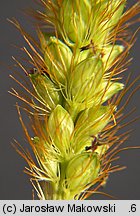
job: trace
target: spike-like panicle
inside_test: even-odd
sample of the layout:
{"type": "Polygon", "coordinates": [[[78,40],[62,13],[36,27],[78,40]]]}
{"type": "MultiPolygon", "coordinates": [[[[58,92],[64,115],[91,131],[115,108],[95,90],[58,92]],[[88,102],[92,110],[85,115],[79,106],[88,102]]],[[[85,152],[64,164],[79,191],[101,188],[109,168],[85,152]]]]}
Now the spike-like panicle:
{"type": "Polygon", "coordinates": [[[129,79],[124,83],[122,79],[121,74],[125,69],[127,63],[126,60],[128,53],[134,42],[134,37],[128,37],[128,30],[127,28],[130,24],[126,22],[140,12],[140,1],[124,13],[127,0],[79,0],[75,1],[71,0],[37,0],[42,4],[44,11],[38,11],[35,15],[41,22],[45,24],[43,28],[37,29],[40,45],[30,36],[25,32],[16,20],[11,21],[20,31],[29,47],[22,49],[29,58],[32,66],[30,70],[24,66],[17,60],[14,60],[23,70],[32,87],[25,81],[25,85],[12,76],[11,77],[30,95],[20,94],[14,89],[11,93],[26,103],[31,109],[26,106],[22,107],[27,112],[30,117],[32,130],[34,135],[31,138],[22,119],[19,106],[17,106],[19,117],[28,141],[33,151],[36,158],[36,165],[29,153],[27,152],[16,142],[21,149],[16,149],[27,162],[30,167],[25,170],[31,177],[32,183],[40,199],[85,199],[90,195],[96,193],[100,186],[105,185],[108,177],[111,172],[122,170],[124,167],[116,166],[112,166],[112,162],[118,159],[117,154],[126,148],[119,149],[120,145],[128,138],[129,132],[119,135],[116,134],[121,127],[119,124],[124,118],[122,111],[129,101],[129,97],[124,105],[118,109],[123,96],[138,79],[134,81],[127,87],[129,79]],[[52,27],[48,33],[48,27],[52,27]],[[92,185],[93,190],[89,190],[92,185]]]}

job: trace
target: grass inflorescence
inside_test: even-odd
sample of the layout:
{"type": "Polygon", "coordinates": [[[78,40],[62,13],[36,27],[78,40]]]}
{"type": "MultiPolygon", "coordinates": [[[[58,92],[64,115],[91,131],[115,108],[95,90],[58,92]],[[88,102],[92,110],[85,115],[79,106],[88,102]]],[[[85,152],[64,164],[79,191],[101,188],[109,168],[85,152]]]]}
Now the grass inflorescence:
{"type": "MultiPolygon", "coordinates": [[[[14,58],[17,64],[24,72],[24,76],[21,82],[11,74],[11,78],[15,80],[24,91],[20,92],[13,88],[11,94],[15,96],[26,104],[21,107],[17,104],[18,115],[28,142],[32,148],[35,158],[16,141],[16,149],[19,153],[28,163],[25,172],[31,176],[31,182],[37,193],[39,199],[85,199],[92,194],[99,193],[99,188],[106,184],[109,174],[113,172],[119,171],[125,168],[119,165],[112,165],[112,163],[118,159],[118,153],[129,148],[120,146],[129,138],[130,130],[122,134],[118,133],[121,129],[129,123],[121,124],[128,115],[124,115],[123,112],[131,97],[140,86],[137,86],[122,106],[121,102],[124,96],[135,84],[139,77],[132,81],[128,75],[126,81],[122,78],[130,61],[127,58],[128,54],[135,41],[135,36],[137,32],[131,34],[129,29],[132,24],[140,20],[130,20],[140,12],[140,0],[129,9],[125,10],[127,0],[79,0],[75,1],[69,0],[38,0],[38,3],[42,5],[42,11],[38,10],[32,13],[38,21],[36,28],[39,40],[38,42],[30,36],[20,25],[16,19],[10,21],[19,29],[29,48],[23,47],[22,49],[28,57],[31,68],[14,58]],[[21,109],[25,110],[30,119],[30,126],[33,136],[30,135],[23,121],[21,114],[21,109]]],[[[140,148],[134,146],[130,148],[140,148]]]]}

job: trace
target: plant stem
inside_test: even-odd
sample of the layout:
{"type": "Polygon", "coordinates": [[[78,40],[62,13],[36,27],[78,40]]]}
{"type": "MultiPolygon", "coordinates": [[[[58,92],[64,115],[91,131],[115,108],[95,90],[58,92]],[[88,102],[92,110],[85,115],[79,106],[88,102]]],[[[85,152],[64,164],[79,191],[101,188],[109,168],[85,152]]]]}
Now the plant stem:
{"type": "Polygon", "coordinates": [[[66,161],[60,164],[60,180],[59,182],[55,184],[54,182],[52,186],[53,188],[53,200],[73,200],[74,198],[75,197],[71,194],[70,190],[65,187],[65,175],[66,169],[68,162],[69,161],[66,161]]]}

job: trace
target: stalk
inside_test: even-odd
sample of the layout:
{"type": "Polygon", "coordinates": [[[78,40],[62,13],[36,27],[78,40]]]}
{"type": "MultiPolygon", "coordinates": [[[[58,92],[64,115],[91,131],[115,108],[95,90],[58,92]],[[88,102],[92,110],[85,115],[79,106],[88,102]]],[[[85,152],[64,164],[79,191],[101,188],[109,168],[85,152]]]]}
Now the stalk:
{"type": "Polygon", "coordinates": [[[124,167],[118,166],[113,166],[111,163],[117,159],[116,155],[125,148],[119,148],[123,142],[127,139],[128,134],[118,135],[120,124],[125,117],[123,114],[124,107],[128,104],[121,105],[121,101],[129,88],[127,81],[122,79],[122,74],[125,70],[126,58],[130,49],[133,44],[134,35],[130,35],[128,28],[131,24],[130,20],[140,12],[140,2],[138,1],[133,7],[126,11],[127,0],[79,0],[75,1],[71,0],[37,0],[42,6],[42,11],[37,11],[33,14],[39,21],[39,26],[37,30],[39,41],[35,41],[32,37],[28,35],[16,20],[10,20],[20,31],[29,47],[23,49],[28,57],[32,68],[28,68],[17,60],[14,61],[22,68],[26,76],[22,82],[11,76],[24,90],[27,94],[19,94],[17,90],[13,90],[11,94],[17,97],[26,103],[23,107],[30,119],[30,129],[32,129],[32,137],[29,133],[23,121],[21,114],[21,108],[17,105],[19,117],[21,123],[27,139],[34,153],[35,159],[17,143],[20,148],[14,147],[27,162],[30,168],[26,168],[25,172],[31,176],[31,181],[39,199],[70,200],[73,199],[85,199],[92,194],[95,194],[100,187],[105,185],[110,173],[124,169],[124,167]],[[26,85],[28,80],[30,85],[26,85]]]}

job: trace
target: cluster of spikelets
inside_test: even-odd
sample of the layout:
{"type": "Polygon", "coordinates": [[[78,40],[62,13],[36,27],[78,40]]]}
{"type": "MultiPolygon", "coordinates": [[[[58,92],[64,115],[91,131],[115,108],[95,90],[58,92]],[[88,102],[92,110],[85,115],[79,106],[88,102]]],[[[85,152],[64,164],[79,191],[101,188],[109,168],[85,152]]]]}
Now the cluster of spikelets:
{"type": "Polygon", "coordinates": [[[17,64],[23,69],[34,89],[12,77],[30,95],[19,94],[14,88],[12,94],[19,98],[33,109],[29,109],[26,105],[22,108],[27,111],[31,121],[30,129],[31,127],[35,136],[30,136],[22,120],[19,106],[17,106],[20,119],[26,135],[27,139],[31,146],[36,158],[35,161],[27,150],[17,150],[28,163],[29,167],[26,171],[31,177],[32,183],[40,199],[85,199],[90,195],[97,192],[100,186],[104,185],[110,173],[125,168],[118,166],[112,166],[111,163],[117,159],[116,153],[126,148],[119,149],[119,147],[127,138],[129,134],[116,135],[117,131],[122,127],[118,124],[123,120],[122,112],[129,99],[126,102],[120,109],[117,109],[124,95],[134,83],[124,86],[122,79],[121,74],[125,69],[127,64],[126,59],[128,53],[134,42],[134,35],[131,36],[127,28],[134,22],[125,23],[140,12],[140,2],[139,2],[123,14],[126,4],[126,0],[79,0],[75,1],[71,0],[40,0],[39,2],[44,6],[44,12],[37,11],[36,16],[41,22],[43,27],[37,30],[40,41],[40,45],[23,30],[15,19],[13,22],[20,31],[31,49],[26,50],[25,46],[23,49],[29,57],[33,69],[29,69],[16,60],[17,64]]]}

